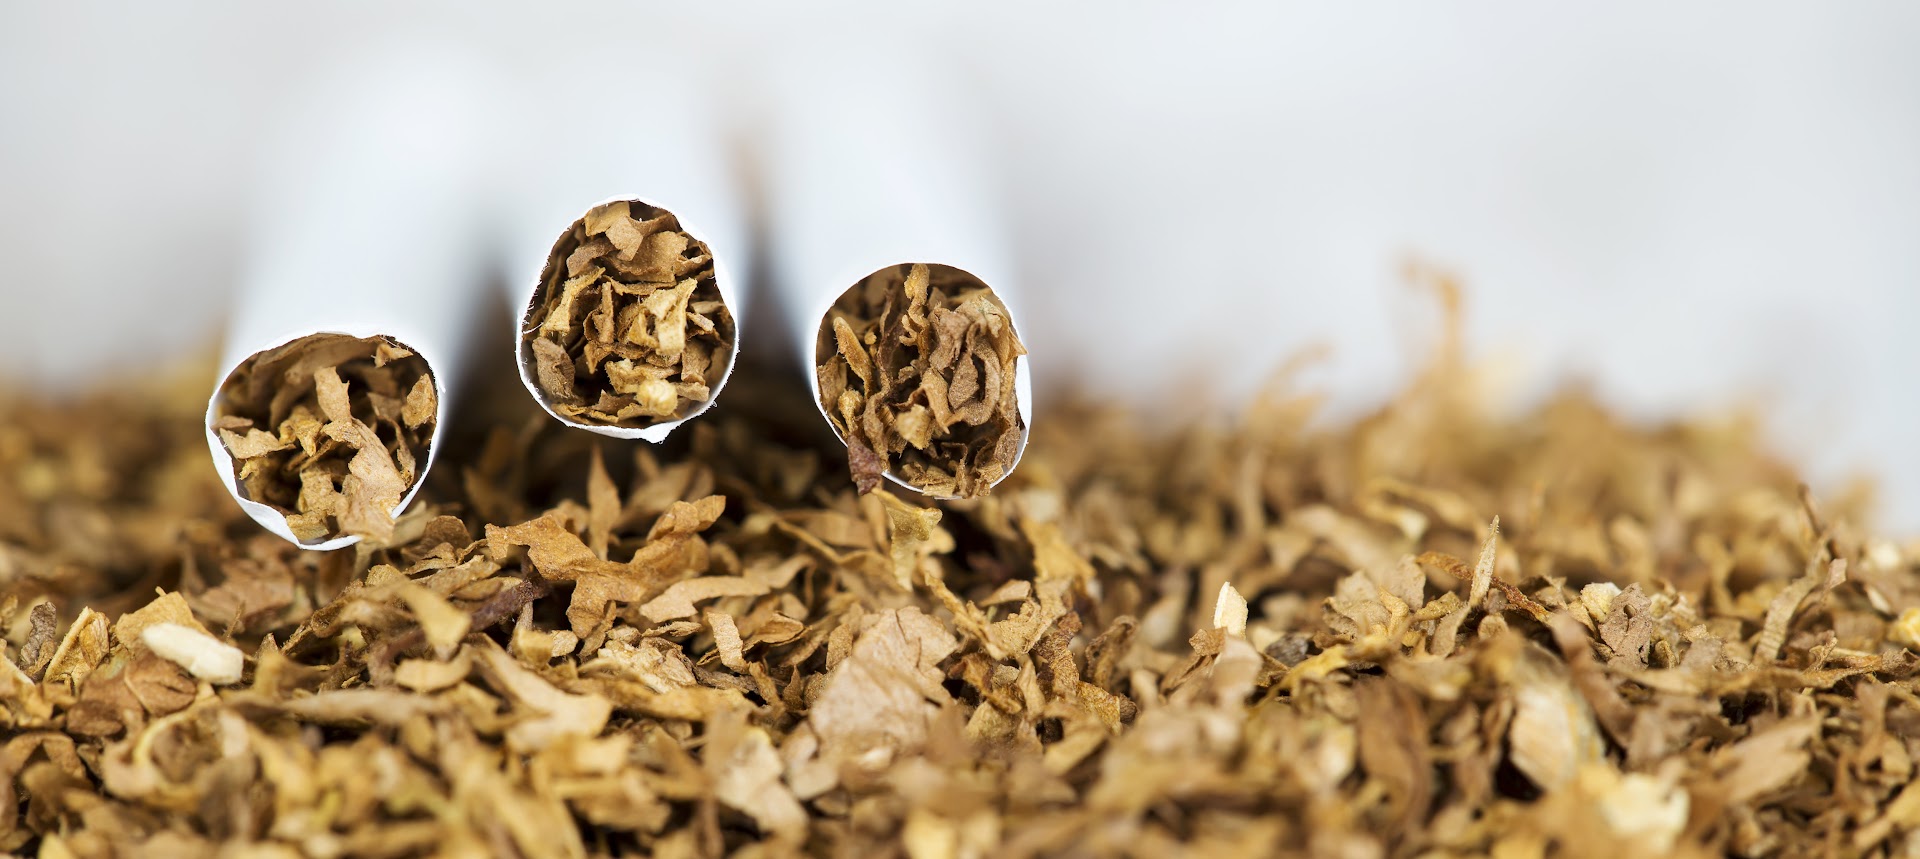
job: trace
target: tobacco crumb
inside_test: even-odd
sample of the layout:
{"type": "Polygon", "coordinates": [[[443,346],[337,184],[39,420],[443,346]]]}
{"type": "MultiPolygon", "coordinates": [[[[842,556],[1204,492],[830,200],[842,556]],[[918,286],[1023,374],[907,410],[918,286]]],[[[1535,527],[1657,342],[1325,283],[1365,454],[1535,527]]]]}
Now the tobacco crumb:
{"type": "Polygon", "coordinates": [[[711,384],[723,377],[733,358],[736,341],[735,322],[718,289],[709,246],[683,230],[672,212],[638,202],[618,201],[591,209],[555,243],[521,330],[533,380],[553,410],[573,423],[634,429],[686,417],[712,399],[711,384]]]}
{"type": "Polygon", "coordinates": [[[40,603],[33,606],[29,613],[30,626],[20,650],[20,668],[29,676],[38,678],[51,661],[58,641],[57,612],[52,603],[40,603]]]}
{"type": "Polygon", "coordinates": [[[984,495],[1011,470],[1020,453],[1025,431],[1016,391],[1016,362],[1025,352],[1006,309],[990,288],[966,272],[950,266],[914,263],[888,267],[869,276],[843,294],[822,321],[815,349],[821,406],[848,446],[850,470],[863,495],[878,485],[880,474],[889,472],[930,496],[969,498],[984,495]]]}
{"type": "Polygon", "coordinates": [[[1865,494],[1812,498],[1747,425],[1709,417],[1649,427],[1572,390],[1519,414],[1481,401],[1479,372],[1449,346],[1391,403],[1352,422],[1311,419],[1319,393],[1281,384],[1232,418],[1143,432],[1130,412],[1068,401],[1034,429],[1027,468],[982,502],[937,509],[880,490],[862,495],[837,470],[841,452],[783,445],[818,424],[814,407],[790,387],[744,378],[754,409],[695,426],[684,455],[564,430],[523,397],[483,398],[441,454],[465,468],[435,470],[385,546],[308,553],[252,525],[206,468],[200,373],[62,400],[0,393],[0,853],[51,856],[250,855],[775,856],[1900,856],[1920,848],[1919,546],[1871,530],[1865,494]]]}
{"type": "Polygon", "coordinates": [[[864,495],[877,489],[883,480],[887,464],[859,436],[850,436],[847,446],[849,469],[858,492],[864,495]]]}
{"type": "Polygon", "coordinates": [[[305,337],[245,359],[221,385],[213,427],[230,454],[245,498],[279,509],[301,543],[313,543],[349,534],[382,544],[394,536],[394,510],[418,479],[431,442],[438,408],[436,388],[425,361],[392,338],[321,334],[305,337]]]}

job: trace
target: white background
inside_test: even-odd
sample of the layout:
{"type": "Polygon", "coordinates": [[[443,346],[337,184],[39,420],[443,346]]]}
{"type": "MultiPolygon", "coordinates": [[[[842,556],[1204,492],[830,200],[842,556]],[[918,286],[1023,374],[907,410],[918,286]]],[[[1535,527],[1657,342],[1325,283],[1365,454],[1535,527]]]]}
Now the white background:
{"type": "MultiPolygon", "coordinates": [[[[1428,305],[1398,274],[1409,256],[1451,267],[1469,286],[1469,340],[1478,357],[1501,360],[1519,402],[1574,379],[1645,419],[1761,403],[1778,446],[1825,486],[1867,470],[1883,483],[1887,526],[1920,534],[1920,341],[1920,4],[1611,4],[1574,15],[1528,3],[996,7],[979,5],[928,11],[728,4],[726,13],[690,13],[656,5],[511,7],[350,3],[320,9],[232,4],[0,4],[0,260],[0,378],[64,387],[210,342],[234,281],[253,155],[269,121],[319,64],[408,40],[456,42],[515,73],[581,51],[605,56],[610,101],[644,107],[644,87],[665,64],[744,104],[775,69],[764,64],[775,39],[853,58],[873,39],[904,40],[979,96],[1000,161],[998,193],[1015,232],[1042,398],[1070,378],[1124,398],[1195,384],[1226,402],[1250,389],[1279,361],[1319,342],[1335,349],[1318,376],[1346,412],[1378,402],[1414,366],[1430,335],[1428,305]]],[[[590,118],[554,132],[593,140],[590,118]]]]}

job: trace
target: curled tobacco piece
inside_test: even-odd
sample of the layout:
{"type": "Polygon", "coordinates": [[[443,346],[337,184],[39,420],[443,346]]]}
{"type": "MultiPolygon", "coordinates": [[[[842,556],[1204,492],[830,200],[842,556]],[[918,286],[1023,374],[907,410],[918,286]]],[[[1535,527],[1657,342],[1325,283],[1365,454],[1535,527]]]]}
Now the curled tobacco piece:
{"type": "Polygon", "coordinates": [[[982,496],[1011,470],[1024,444],[1026,427],[1020,413],[1015,381],[1018,359],[1026,354],[1005,306],[990,288],[965,271],[947,265],[914,263],[888,267],[872,274],[844,293],[822,320],[815,347],[820,404],[848,446],[852,475],[863,493],[871,490],[887,472],[924,493],[939,497],[982,496]]]}
{"type": "Polygon", "coordinates": [[[736,345],[735,321],[718,285],[712,254],[706,244],[683,229],[673,212],[638,201],[614,201],[589,210],[555,243],[519,330],[521,373],[548,412],[571,424],[586,427],[642,428],[691,416],[707,405],[730,366],[736,345]]]}
{"type": "Polygon", "coordinates": [[[425,360],[391,338],[316,333],[242,361],[221,385],[210,426],[232,458],[234,473],[246,499],[279,509],[295,537],[304,545],[349,535],[385,544],[392,536],[398,507],[418,480],[432,439],[439,396],[425,360]]]}

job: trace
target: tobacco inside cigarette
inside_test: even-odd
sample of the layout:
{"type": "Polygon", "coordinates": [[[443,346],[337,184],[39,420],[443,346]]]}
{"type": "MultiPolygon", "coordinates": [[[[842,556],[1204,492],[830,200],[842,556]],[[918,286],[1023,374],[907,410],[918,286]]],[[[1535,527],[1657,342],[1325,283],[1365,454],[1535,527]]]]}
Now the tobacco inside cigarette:
{"type": "Polygon", "coordinates": [[[221,385],[212,426],[231,455],[236,477],[247,499],[273,506],[284,515],[290,530],[302,543],[355,535],[381,545],[393,536],[395,509],[421,476],[436,422],[438,395],[426,361],[406,346],[388,337],[360,338],[337,334],[315,334],[254,355],[241,362],[221,385]]]}
{"type": "Polygon", "coordinates": [[[914,263],[881,268],[845,292],[821,321],[814,348],[821,406],[848,446],[850,470],[861,493],[871,492],[888,472],[929,496],[968,498],[983,495],[1011,470],[1020,453],[1025,430],[1016,393],[1016,362],[1025,352],[1005,306],[991,288],[966,271],[947,265],[914,263]]]}
{"type": "Polygon", "coordinates": [[[673,212],[638,201],[618,201],[595,207],[578,220],[554,245],[521,327],[522,361],[546,406],[563,419],[580,425],[638,428],[684,418],[712,399],[711,384],[724,377],[736,346],[735,320],[718,287],[712,256],[707,244],[683,229],[673,212]]]}

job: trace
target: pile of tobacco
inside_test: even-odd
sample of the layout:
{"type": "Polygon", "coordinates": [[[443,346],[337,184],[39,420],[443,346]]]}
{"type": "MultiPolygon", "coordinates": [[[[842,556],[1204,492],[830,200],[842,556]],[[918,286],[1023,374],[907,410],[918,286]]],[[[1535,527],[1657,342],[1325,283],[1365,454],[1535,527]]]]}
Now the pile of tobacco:
{"type": "Polygon", "coordinates": [[[0,850],[44,856],[908,856],[1703,856],[1914,855],[1920,848],[1919,551],[1859,531],[1865,495],[1814,500],[1739,420],[1636,428],[1572,392],[1519,416],[1486,409],[1455,348],[1444,348],[1425,374],[1381,411],[1339,426],[1314,419],[1314,398],[1278,391],[1225,417],[1157,432],[1127,413],[1080,406],[1042,410],[1021,468],[986,497],[934,506],[901,490],[860,495],[800,384],[742,394],[661,447],[566,430],[518,396],[483,398],[447,434],[438,469],[383,545],[306,553],[250,522],[217,483],[203,438],[201,374],[63,401],[0,394],[0,850]]]}

